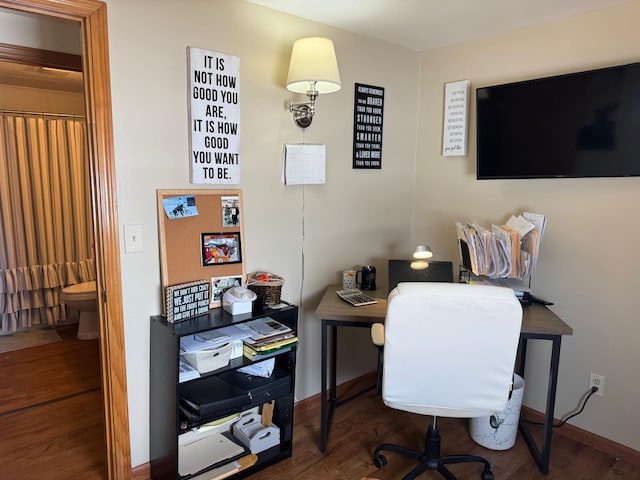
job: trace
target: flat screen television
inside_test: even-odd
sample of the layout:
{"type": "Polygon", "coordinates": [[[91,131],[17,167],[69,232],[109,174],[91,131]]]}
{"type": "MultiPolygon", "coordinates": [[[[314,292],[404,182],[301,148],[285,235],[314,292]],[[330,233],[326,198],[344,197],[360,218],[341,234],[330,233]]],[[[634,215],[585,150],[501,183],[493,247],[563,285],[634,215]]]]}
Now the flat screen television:
{"type": "Polygon", "coordinates": [[[640,63],[619,66],[500,85],[483,87],[476,89],[477,179],[549,178],[564,177],[615,177],[640,175],[640,63]]]}

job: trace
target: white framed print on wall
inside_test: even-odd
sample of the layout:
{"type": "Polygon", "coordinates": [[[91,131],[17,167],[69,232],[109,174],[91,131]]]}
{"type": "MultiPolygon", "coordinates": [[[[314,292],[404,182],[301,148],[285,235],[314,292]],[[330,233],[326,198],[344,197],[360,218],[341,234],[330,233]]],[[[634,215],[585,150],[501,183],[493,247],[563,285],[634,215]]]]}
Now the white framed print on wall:
{"type": "Polygon", "coordinates": [[[470,84],[469,79],[460,81],[445,83],[444,101],[443,140],[443,145],[442,156],[467,156],[468,101],[470,84]]]}

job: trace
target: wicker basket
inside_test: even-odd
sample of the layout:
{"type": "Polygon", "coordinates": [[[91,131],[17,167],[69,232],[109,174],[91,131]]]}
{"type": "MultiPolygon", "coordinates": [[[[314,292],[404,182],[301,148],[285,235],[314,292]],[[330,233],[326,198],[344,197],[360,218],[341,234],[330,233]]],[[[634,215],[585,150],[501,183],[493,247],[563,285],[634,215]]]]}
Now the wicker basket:
{"type": "Polygon", "coordinates": [[[267,306],[275,305],[280,303],[282,286],[284,282],[283,278],[274,274],[263,272],[255,272],[248,275],[247,280],[247,288],[255,292],[259,299],[262,299],[263,304],[267,306]]]}

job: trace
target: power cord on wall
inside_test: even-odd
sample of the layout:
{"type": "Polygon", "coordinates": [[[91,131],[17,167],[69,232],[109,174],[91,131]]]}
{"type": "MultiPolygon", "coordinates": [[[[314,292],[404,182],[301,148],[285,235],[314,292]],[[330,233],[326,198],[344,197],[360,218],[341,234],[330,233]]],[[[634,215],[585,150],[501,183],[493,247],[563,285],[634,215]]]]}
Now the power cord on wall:
{"type": "MultiPolygon", "coordinates": [[[[598,387],[593,386],[588,394],[584,400],[581,407],[578,412],[572,414],[567,417],[558,424],[552,425],[553,428],[559,428],[563,426],[568,420],[582,413],[589,399],[598,391],[598,387]]],[[[536,422],[522,419],[524,422],[535,425],[545,425],[541,422],[536,422]]]]}
{"type": "MultiPolygon", "coordinates": [[[[302,186],[301,223],[301,277],[298,303],[300,312],[304,311],[303,310],[303,297],[305,277],[305,185],[303,182],[302,186]]],[[[302,144],[305,145],[305,129],[301,127],[302,140],[302,144]]]]}

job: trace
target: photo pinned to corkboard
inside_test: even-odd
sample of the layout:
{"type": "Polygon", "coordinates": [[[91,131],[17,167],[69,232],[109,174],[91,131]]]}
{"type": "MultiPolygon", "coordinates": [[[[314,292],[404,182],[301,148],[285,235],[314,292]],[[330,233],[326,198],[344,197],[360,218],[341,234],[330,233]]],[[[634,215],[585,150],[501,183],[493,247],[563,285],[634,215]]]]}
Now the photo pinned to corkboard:
{"type": "Polygon", "coordinates": [[[243,281],[243,277],[239,276],[228,276],[224,277],[211,277],[211,305],[220,305],[222,301],[224,292],[229,289],[235,287],[242,286],[243,281]]]}
{"type": "Polygon", "coordinates": [[[240,236],[240,232],[226,233],[220,232],[216,233],[201,233],[202,266],[216,266],[225,263],[239,263],[242,261],[240,236]]]}
{"type": "MultiPolygon", "coordinates": [[[[243,236],[242,190],[157,190],[157,198],[161,268],[161,282],[163,294],[169,286],[206,279],[213,285],[214,278],[234,277],[242,279],[246,278],[245,267],[245,257],[242,240],[243,236]]],[[[212,308],[222,306],[218,296],[212,291],[209,296],[212,308]]]]}
{"type": "Polygon", "coordinates": [[[239,197],[237,196],[223,196],[221,200],[223,227],[236,227],[240,224],[241,216],[240,218],[239,197]]]}

